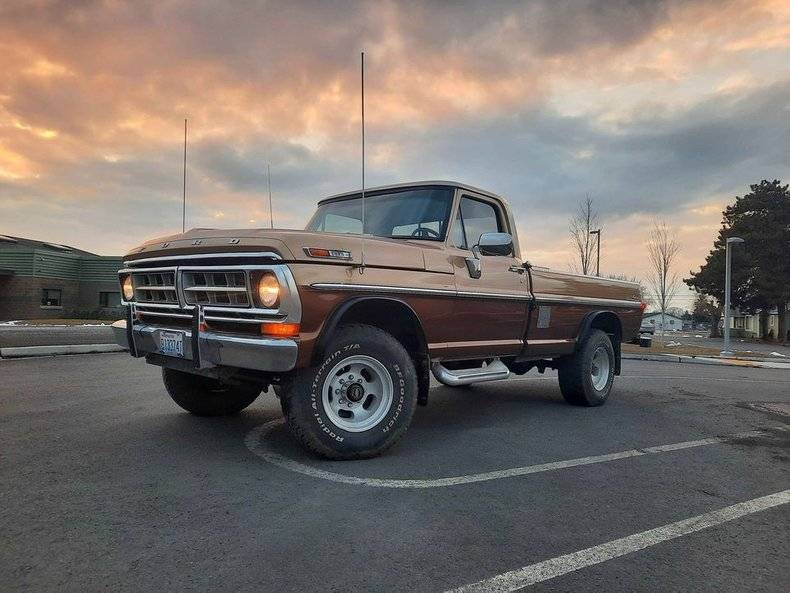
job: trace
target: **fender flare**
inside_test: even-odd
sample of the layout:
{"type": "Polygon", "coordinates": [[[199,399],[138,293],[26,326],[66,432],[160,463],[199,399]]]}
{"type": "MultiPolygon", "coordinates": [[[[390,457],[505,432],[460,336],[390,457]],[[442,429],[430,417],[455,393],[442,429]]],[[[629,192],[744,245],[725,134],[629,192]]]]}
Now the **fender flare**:
{"type": "Polygon", "coordinates": [[[403,306],[406,308],[416,321],[420,330],[418,337],[427,349],[427,344],[421,322],[419,317],[411,306],[403,300],[390,297],[371,295],[358,296],[347,299],[335,307],[329,315],[322,327],[312,353],[313,363],[320,357],[325,350],[332,334],[336,331],[342,317],[346,313],[354,306],[366,301],[385,301],[403,306]]]}
{"type": "Polygon", "coordinates": [[[427,341],[420,318],[411,306],[407,302],[396,298],[370,295],[353,297],[342,302],[331,312],[321,330],[312,354],[312,365],[316,364],[326,350],[332,335],[336,331],[341,319],[352,307],[367,301],[385,302],[404,307],[416,325],[417,329],[415,336],[425,354],[424,357],[415,356],[415,352],[408,352],[415,364],[418,382],[418,391],[417,404],[423,406],[427,405],[430,386],[430,357],[428,353],[427,341]]]}

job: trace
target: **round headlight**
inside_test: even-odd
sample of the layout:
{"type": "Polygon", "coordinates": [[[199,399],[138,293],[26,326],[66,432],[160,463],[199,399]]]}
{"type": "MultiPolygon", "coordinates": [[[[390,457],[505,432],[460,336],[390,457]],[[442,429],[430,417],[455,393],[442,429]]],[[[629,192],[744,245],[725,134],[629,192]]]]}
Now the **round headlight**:
{"type": "Polygon", "coordinates": [[[134,296],[134,291],[132,283],[131,275],[126,275],[122,281],[122,289],[125,302],[133,300],[134,296]]]}
{"type": "Polygon", "coordinates": [[[277,278],[271,274],[265,274],[259,279],[257,289],[259,301],[263,306],[269,308],[273,307],[278,303],[280,288],[277,278]]]}

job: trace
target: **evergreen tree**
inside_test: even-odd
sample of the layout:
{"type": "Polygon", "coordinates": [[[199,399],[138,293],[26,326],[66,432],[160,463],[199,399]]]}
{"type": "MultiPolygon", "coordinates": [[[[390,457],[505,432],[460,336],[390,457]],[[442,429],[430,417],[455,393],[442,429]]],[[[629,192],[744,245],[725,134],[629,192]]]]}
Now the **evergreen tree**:
{"type": "Polygon", "coordinates": [[[779,339],[784,338],[786,331],[783,314],[790,299],[790,191],[777,180],[771,181],[763,180],[758,184],[750,186],[751,192],[743,196],[736,196],[735,203],[727,207],[723,213],[722,227],[710,253],[698,272],[693,272],[683,281],[696,290],[715,299],[720,303],[724,303],[725,263],[726,238],[737,236],[744,239],[746,243],[732,248],[732,305],[747,313],[762,312],[762,322],[772,308],[777,308],[779,312],[779,339]]]}

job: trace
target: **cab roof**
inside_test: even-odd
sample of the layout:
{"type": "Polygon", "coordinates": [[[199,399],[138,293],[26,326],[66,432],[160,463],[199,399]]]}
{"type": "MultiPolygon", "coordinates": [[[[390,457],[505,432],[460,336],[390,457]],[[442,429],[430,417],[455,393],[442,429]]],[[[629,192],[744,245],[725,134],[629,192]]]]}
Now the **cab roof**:
{"type": "MultiPolygon", "coordinates": [[[[508,203],[506,199],[492,192],[473,186],[455,181],[439,180],[431,180],[427,181],[419,181],[385,185],[375,187],[365,188],[365,193],[377,193],[383,191],[397,189],[403,189],[413,187],[449,187],[468,190],[489,197],[495,198],[506,204],[508,203]]],[[[318,205],[328,202],[350,198],[361,194],[361,187],[354,190],[333,195],[320,200],[318,205]]]]}

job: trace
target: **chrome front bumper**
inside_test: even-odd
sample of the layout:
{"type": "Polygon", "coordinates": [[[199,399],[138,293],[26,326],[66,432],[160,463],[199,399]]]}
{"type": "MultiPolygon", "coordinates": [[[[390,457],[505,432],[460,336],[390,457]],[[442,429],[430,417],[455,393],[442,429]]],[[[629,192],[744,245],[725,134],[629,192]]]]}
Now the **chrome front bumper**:
{"type": "Polygon", "coordinates": [[[127,320],[121,320],[111,324],[115,339],[118,344],[130,350],[133,355],[140,356],[147,354],[161,354],[159,350],[159,334],[163,331],[170,332],[177,331],[184,334],[184,358],[173,357],[174,360],[191,360],[200,368],[219,366],[249,369],[270,372],[284,372],[292,370],[296,364],[298,345],[294,340],[235,336],[204,331],[198,331],[197,340],[193,340],[191,330],[162,328],[134,322],[130,333],[127,320]],[[195,356],[195,344],[197,344],[197,356],[195,356]],[[129,345],[132,338],[133,344],[129,345]]]}

